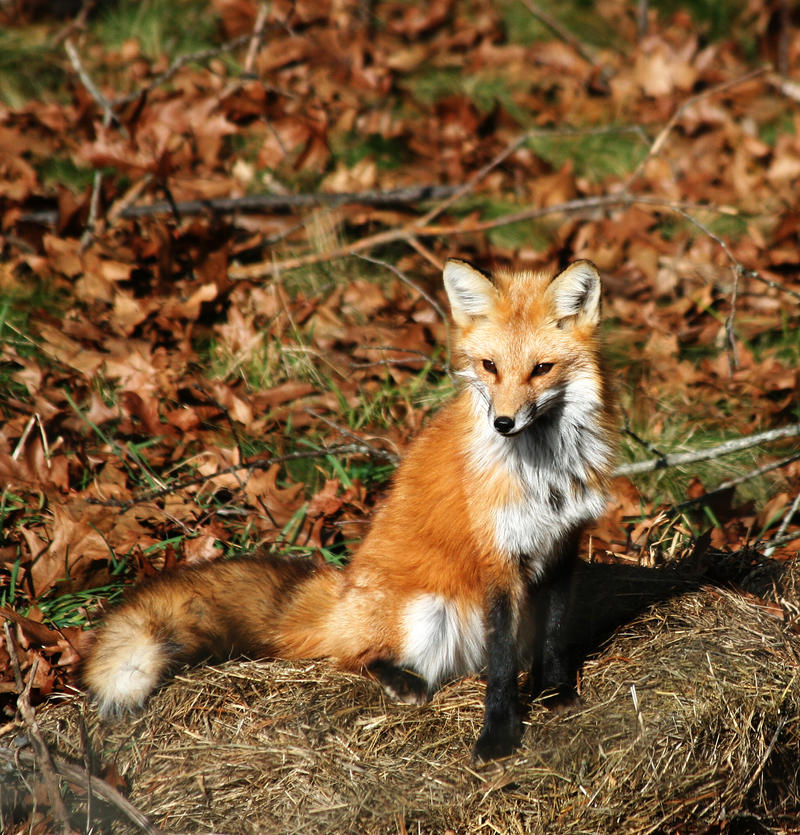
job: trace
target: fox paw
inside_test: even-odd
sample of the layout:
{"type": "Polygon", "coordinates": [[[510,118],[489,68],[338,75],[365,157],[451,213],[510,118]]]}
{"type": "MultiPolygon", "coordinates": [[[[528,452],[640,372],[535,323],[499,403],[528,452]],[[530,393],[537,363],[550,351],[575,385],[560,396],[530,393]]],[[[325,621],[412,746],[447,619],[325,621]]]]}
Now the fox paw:
{"type": "Polygon", "coordinates": [[[389,661],[379,660],[369,665],[369,671],[378,678],[386,694],[393,700],[409,704],[422,705],[427,703],[430,698],[429,689],[425,679],[413,672],[399,667],[389,661]]]}
{"type": "Polygon", "coordinates": [[[486,762],[508,756],[518,747],[521,736],[521,724],[517,719],[499,724],[485,724],[483,729],[473,748],[472,757],[473,762],[486,762]]]}

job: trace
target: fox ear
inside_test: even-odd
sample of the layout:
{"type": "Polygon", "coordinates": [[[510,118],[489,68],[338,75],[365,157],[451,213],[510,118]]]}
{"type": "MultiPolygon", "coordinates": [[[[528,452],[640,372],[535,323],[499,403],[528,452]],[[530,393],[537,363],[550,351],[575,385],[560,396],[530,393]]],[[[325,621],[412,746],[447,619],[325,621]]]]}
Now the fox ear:
{"type": "Polygon", "coordinates": [[[600,298],[601,286],[599,273],[594,264],[587,260],[580,260],[571,264],[554,278],[548,288],[554,299],[557,317],[559,321],[572,317],[594,325],[600,321],[600,298]]]}
{"type": "Polygon", "coordinates": [[[496,290],[490,280],[481,272],[466,262],[450,258],[445,264],[443,276],[446,291],[455,323],[460,326],[466,326],[475,318],[486,316],[496,302],[496,290]]]}

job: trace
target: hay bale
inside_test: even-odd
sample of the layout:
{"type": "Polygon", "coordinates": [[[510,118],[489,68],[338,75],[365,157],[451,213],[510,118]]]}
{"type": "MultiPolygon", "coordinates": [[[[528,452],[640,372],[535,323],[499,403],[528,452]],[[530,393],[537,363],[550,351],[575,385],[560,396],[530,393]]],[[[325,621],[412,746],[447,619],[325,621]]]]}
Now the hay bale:
{"type": "MultiPolygon", "coordinates": [[[[554,715],[534,702],[519,755],[475,769],[468,756],[481,724],[483,685],[477,678],[454,682],[422,708],[387,703],[375,682],[334,671],[321,663],[238,662],[186,672],[156,694],[141,717],[100,724],[93,711],[86,711],[91,744],[102,763],[113,763],[129,783],[131,801],[165,831],[243,833],[268,832],[459,832],[550,833],[694,831],[723,821],[738,822],[747,831],[792,825],[800,811],[797,765],[800,736],[799,638],[792,627],[737,593],[705,588],[656,605],[616,633],[601,653],[584,664],[581,708],[567,715],[554,715]]],[[[80,706],[74,703],[49,709],[39,718],[54,749],[81,762],[80,706]]]]}

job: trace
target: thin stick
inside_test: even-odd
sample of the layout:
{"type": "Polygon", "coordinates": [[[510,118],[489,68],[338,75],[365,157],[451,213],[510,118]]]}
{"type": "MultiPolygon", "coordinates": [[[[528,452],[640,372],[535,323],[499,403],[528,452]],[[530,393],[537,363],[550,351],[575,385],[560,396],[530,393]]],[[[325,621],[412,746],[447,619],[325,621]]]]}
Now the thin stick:
{"type": "MultiPolygon", "coordinates": [[[[53,764],[56,771],[66,780],[72,784],[84,790],[88,787],[93,795],[115,806],[134,824],[149,835],[161,835],[161,831],[150,823],[149,819],[113,787],[105,781],[92,775],[84,769],[57,757],[52,757],[53,764]]],[[[0,747],[0,758],[7,763],[16,765],[18,760],[28,765],[35,766],[36,760],[32,753],[23,751],[14,751],[5,747],[0,747]]]]}
{"type": "Polygon", "coordinates": [[[128,134],[119,123],[115,112],[113,103],[107,99],[95,84],[92,78],[83,66],[79,54],[71,39],[68,38],[64,44],[65,50],[74,69],[86,89],[94,100],[100,107],[104,115],[104,123],[110,124],[112,121],[118,124],[126,136],[128,134]]]}
{"type": "Polygon", "coordinates": [[[63,835],[72,835],[73,831],[69,821],[69,817],[61,795],[58,780],[49,751],[40,732],[34,709],[30,701],[30,692],[40,658],[35,658],[30,670],[27,684],[24,685],[15,643],[8,621],[4,621],[4,628],[7,650],[11,660],[18,694],[17,705],[34,752],[36,762],[40,767],[50,806],[57,824],[63,835]]]}
{"type": "Polygon", "coordinates": [[[218,47],[185,54],[176,58],[168,68],[143,89],[137,90],[125,96],[115,98],[110,104],[116,109],[120,109],[142,97],[147,96],[152,90],[168,81],[181,69],[189,63],[200,63],[234,50],[243,45],[249,43],[254,34],[246,33],[218,47]]]}
{"type": "MultiPolygon", "coordinates": [[[[68,37],[65,41],[65,49],[72,65],[84,86],[103,111],[102,125],[107,128],[113,121],[117,124],[122,134],[127,137],[127,131],[119,122],[111,103],[98,88],[89,74],[84,68],[77,50],[68,37]]],[[[84,232],[81,238],[80,246],[81,252],[85,251],[91,243],[100,213],[103,182],[104,176],[102,170],[97,170],[94,175],[89,210],[89,214],[84,232]]]]}
{"type": "MultiPolygon", "coordinates": [[[[729,489],[773,470],[781,468],[800,459],[800,452],[799,452],[775,462],[768,463],[720,484],[716,487],[699,497],[687,500],[671,508],[667,513],[672,514],[680,512],[698,504],[706,504],[714,497],[729,489]]],[[[776,536],[780,536],[786,529],[778,531],[776,536]]]]}
{"type": "Polygon", "coordinates": [[[800,507],[800,492],[798,492],[788,512],[784,515],[778,530],[765,550],[765,555],[770,556],[774,551],[776,546],[771,543],[782,539],[786,531],[791,520],[797,512],[800,507]]]}
{"type": "Polygon", "coordinates": [[[723,250],[731,263],[731,268],[733,275],[733,286],[731,294],[730,310],[725,322],[726,342],[728,349],[731,376],[738,364],[733,324],[735,316],[738,291],[739,277],[744,271],[744,267],[733,254],[729,246],[721,237],[717,235],[706,225],[681,208],[675,208],[676,212],[685,218],[718,244],[723,250]]]}
{"type": "Polygon", "coordinates": [[[688,98],[681,103],[663,128],[659,133],[645,156],[636,167],[624,185],[624,189],[628,189],[633,181],[637,179],[649,161],[660,152],[670,134],[684,113],[699,101],[726,91],[754,79],[768,72],[771,68],[766,65],[740,76],[726,81],[708,88],[688,98]]]}
{"type": "Polygon", "coordinates": [[[404,283],[420,295],[434,310],[445,323],[448,324],[448,317],[446,313],[436,300],[415,282],[407,276],[401,270],[387,262],[354,252],[353,254],[357,257],[363,260],[389,270],[393,273],[404,283]]]}
{"type": "Polygon", "coordinates": [[[470,177],[468,181],[457,188],[452,194],[414,223],[414,226],[421,227],[427,226],[430,222],[457,201],[472,191],[484,177],[523,145],[533,136],[542,131],[534,129],[525,132],[514,139],[488,162],[470,177]]]}
{"type": "Polygon", "coordinates": [[[521,0],[522,4],[526,7],[531,14],[543,23],[555,34],[579,53],[588,63],[597,68],[599,65],[590,51],[571,33],[555,18],[531,0],[521,0]]]}
{"type": "Polygon", "coordinates": [[[641,42],[647,33],[648,25],[648,0],[638,0],[637,7],[637,36],[641,42]]]}
{"type": "Polygon", "coordinates": [[[259,50],[260,49],[269,10],[269,4],[261,2],[258,12],[254,28],[248,48],[248,50],[244,64],[244,72],[250,75],[253,71],[253,67],[259,50]]]}
{"type": "Polygon", "coordinates": [[[278,262],[266,261],[255,264],[230,266],[227,277],[232,280],[253,280],[263,278],[280,272],[348,256],[383,245],[417,236],[421,237],[450,236],[481,232],[500,227],[506,224],[562,212],[566,213],[615,205],[629,205],[636,201],[627,194],[581,198],[553,206],[524,210],[489,221],[453,226],[425,226],[411,225],[385,230],[352,243],[319,253],[312,253],[278,262]]]}
{"type": "Polygon", "coordinates": [[[615,469],[614,476],[624,475],[628,476],[681,465],[720,457],[724,455],[750,448],[757,445],[800,435],[800,424],[792,424],[760,433],[733,439],[703,450],[697,450],[680,453],[673,453],[644,461],[621,465],[615,469]]]}

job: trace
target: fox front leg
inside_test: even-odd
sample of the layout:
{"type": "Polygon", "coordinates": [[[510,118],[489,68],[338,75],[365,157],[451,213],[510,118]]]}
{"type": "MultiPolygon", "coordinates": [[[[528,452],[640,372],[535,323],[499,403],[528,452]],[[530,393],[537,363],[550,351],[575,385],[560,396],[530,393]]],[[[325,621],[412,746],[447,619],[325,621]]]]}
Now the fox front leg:
{"type": "Polygon", "coordinates": [[[521,736],[521,723],[518,690],[518,657],[511,602],[508,594],[499,592],[491,602],[488,613],[487,656],[487,682],[483,728],[473,750],[473,758],[485,761],[509,755],[518,744],[521,736]]]}
{"type": "Polygon", "coordinates": [[[531,670],[534,695],[547,694],[549,706],[558,709],[567,707],[577,700],[575,685],[579,660],[571,639],[571,619],[573,612],[574,577],[577,560],[577,538],[565,550],[561,562],[546,581],[531,591],[531,602],[535,619],[535,633],[533,657],[531,670]]]}

